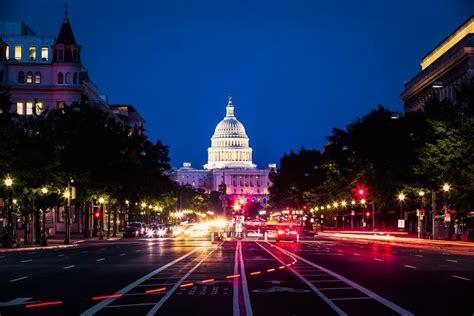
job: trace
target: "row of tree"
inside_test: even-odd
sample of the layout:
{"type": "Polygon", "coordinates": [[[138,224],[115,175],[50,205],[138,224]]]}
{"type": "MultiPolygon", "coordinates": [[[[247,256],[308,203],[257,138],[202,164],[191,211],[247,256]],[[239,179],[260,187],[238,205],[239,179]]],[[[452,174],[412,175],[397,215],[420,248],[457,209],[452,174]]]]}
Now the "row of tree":
{"type": "MultiPolygon", "coordinates": [[[[270,189],[272,207],[279,208],[290,207],[294,208],[315,207],[343,200],[350,201],[355,198],[354,188],[361,185],[368,186],[368,202],[375,204],[377,209],[382,212],[399,208],[401,201],[397,198],[401,192],[407,197],[402,201],[408,209],[420,208],[419,192],[442,192],[442,186],[448,183],[449,192],[438,195],[443,204],[449,202],[450,208],[465,212],[474,208],[474,86],[467,86],[460,89],[454,102],[442,100],[435,96],[426,102],[423,110],[402,115],[380,106],[362,117],[347,125],[345,129],[334,128],[323,151],[303,148],[297,153],[292,151],[281,158],[279,170],[271,178],[273,185],[270,189]]],[[[431,195],[427,195],[424,200],[428,202],[431,195]]]]}
{"type": "MultiPolygon", "coordinates": [[[[100,197],[104,198],[109,207],[129,210],[128,219],[133,220],[143,219],[141,207],[142,201],[165,213],[177,207],[177,200],[181,197],[180,206],[202,209],[212,200],[203,193],[190,188],[181,188],[167,176],[166,172],[170,169],[168,147],[158,140],[153,143],[144,135],[138,131],[125,126],[112,115],[85,102],[60,109],[48,110],[41,115],[19,116],[12,112],[9,96],[7,90],[0,90],[0,176],[2,180],[0,187],[0,195],[4,201],[8,198],[7,187],[3,185],[3,179],[10,177],[13,181],[13,194],[27,227],[37,217],[38,210],[65,204],[64,195],[68,182],[72,180],[77,192],[73,204],[81,208],[81,214],[88,219],[92,213],[92,205],[97,205],[100,197]]],[[[85,227],[86,234],[89,234],[91,227],[85,227]]]]}

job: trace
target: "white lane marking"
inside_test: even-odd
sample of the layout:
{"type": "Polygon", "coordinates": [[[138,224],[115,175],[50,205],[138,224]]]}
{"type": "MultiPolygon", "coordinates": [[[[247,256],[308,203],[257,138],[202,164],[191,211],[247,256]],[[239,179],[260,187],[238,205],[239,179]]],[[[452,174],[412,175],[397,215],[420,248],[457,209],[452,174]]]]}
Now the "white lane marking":
{"type": "MultiPolygon", "coordinates": [[[[138,285],[149,279],[160,272],[182,260],[199,250],[201,248],[197,248],[178,258],[155,270],[151,272],[137,280],[128,285],[115,293],[113,294],[125,294],[132,289],[138,285]]],[[[82,316],[91,316],[117,299],[118,298],[110,298],[104,300],[97,304],[80,314],[82,316]]]]}
{"type": "MultiPolygon", "coordinates": [[[[240,312],[238,296],[239,292],[239,279],[234,277],[233,282],[233,316],[240,316],[240,312]]],[[[239,274],[238,267],[238,262],[239,264],[238,257],[239,254],[238,249],[241,243],[237,242],[235,251],[234,270],[234,275],[235,275],[239,274]]]]}
{"type": "Polygon", "coordinates": [[[458,262],[457,260],[446,259],[446,261],[455,263],[459,263],[458,262]]]}
{"type": "Polygon", "coordinates": [[[113,305],[107,306],[107,308],[117,308],[126,307],[143,306],[148,306],[156,304],[154,303],[138,303],[136,304],[129,304],[113,305]]]}
{"type": "Polygon", "coordinates": [[[404,267],[412,269],[417,269],[417,267],[409,265],[404,265],[404,267]]]}
{"type": "Polygon", "coordinates": [[[398,251],[392,251],[392,253],[398,253],[398,251]]]}
{"type": "Polygon", "coordinates": [[[23,263],[30,262],[33,260],[31,259],[26,259],[28,260],[24,260],[20,261],[23,263]]]}
{"type": "Polygon", "coordinates": [[[463,280],[470,281],[471,279],[455,275],[452,275],[453,278],[462,279],[463,280]]]}
{"type": "Polygon", "coordinates": [[[127,254],[125,253],[121,253],[120,256],[125,256],[127,254]]]}
{"type": "Polygon", "coordinates": [[[353,253],[353,255],[358,256],[359,256],[361,255],[357,253],[353,253]]]}
{"type": "Polygon", "coordinates": [[[10,283],[26,279],[28,278],[28,276],[24,276],[24,277],[17,278],[15,279],[9,280],[10,283]]]}
{"type": "Polygon", "coordinates": [[[106,259],[104,258],[100,258],[96,260],[98,262],[103,261],[106,259]]]}
{"type": "Polygon", "coordinates": [[[423,257],[423,255],[416,254],[415,256],[418,257],[423,257]]]}
{"type": "Polygon", "coordinates": [[[374,258],[375,262],[376,261],[382,262],[383,260],[378,258],[374,258]]]}
{"type": "Polygon", "coordinates": [[[321,290],[354,290],[354,288],[350,287],[335,287],[331,288],[318,288],[321,290]]]}
{"type": "Polygon", "coordinates": [[[335,301],[352,300],[357,300],[372,299],[371,297],[351,297],[347,298],[333,298],[330,300],[335,301]]]}
{"type": "Polygon", "coordinates": [[[63,257],[65,255],[63,254],[60,254],[56,256],[60,257],[63,257]]]}
{"type": "Polygon", "coordinates": [[[30,253],[26,253],[29,254],[36,254],[36,252],[28,252],[30,253]]]}
{"type": "MultiPolygon", "coordinates": [[[[244,299],[245,311],[247,316],[253,316],[253,313],[250,300],[248,288],[244,262],[243,257],[242,251],[242,247],[240,244],[239,250],[240,270],[242,285],[243,295],[244,299]]],[[[241,242],[239,239],[239,243],[241,244],[241,242]]]]}
{"type": "Polygon", "coordinates": [[[316,283],[334,282],[343,282],[340,280],[328,279],[330,280],[308,280],[309,282],[316,283]]]}
{"type": "MultiPolygon", "coordinates": [[[[146,315],[147,316],[154,316],[155,314],[159,309],[168,299],[191,274],[213,253],[220,247],[216,247],[202,258],[196,265],[192,268],[177,282],[175,284],[172,288],[167,291],[166,295],[159,300],[155,305],[146,315]]],[[[223,244],[221,242],[221,244],[219,246],[223,244]]]]}
{"type": "Polygon", "coordinates": [[[68,269],[73,268],[76,266],[74,265],[69,265],[71,266],[66,266],[61,269],[68,269]]]}
{"type": "MultiPolygon", "coordinates": [[[[414,314],[390,301],[384,298],[364,287],[332,271],[314,263],[303,258],[295,254],[288,251],[288,253],[292,255],[298,259],[307,263],[313,266],[318,269],[326,272],[337,278],[367,295],[377,301],[393,310],[403,316],[414,316],[414,314]]],[[[282,250],[279,246],[274,246],[279,249],[282,250]]],[[[289,270],[293,270],[291,267],[289,270]]]]}
{"type": "MultiPolygon", "coordinates": [[[[294,274],[302,281],[306,284],[322,299],[338,313],[338,315],[343,316],[347,316],[347,314],[334,303],[323,293],[313,284],[310,282],[300,274],[294,269],[290,267],[286,268],[291,271],[294,274]]],[[[258,245],[267,252],[279,262],[280,264],[285,265],[285,262],[284,262],[271,252],[260,244],[261,243],[256,242],[257,246],[258,245]]],[[[282,250],[280,247],[272,245],[273,246],[278,249],[282,250]]]]}

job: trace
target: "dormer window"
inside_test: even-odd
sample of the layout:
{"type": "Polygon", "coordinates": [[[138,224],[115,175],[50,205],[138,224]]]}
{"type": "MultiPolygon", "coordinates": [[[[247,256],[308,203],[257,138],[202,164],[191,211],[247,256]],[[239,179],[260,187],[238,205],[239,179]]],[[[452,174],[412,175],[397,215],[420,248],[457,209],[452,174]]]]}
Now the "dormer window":
{"type": "Polygon", "coordinates": [[[64,50],[62,49],[58,49],[58,61],[63,61],[64,59],[64,50]]]}
{"type": "Polygon", "coordinates": [[[42,47],[41,50],[41,57],[42,61],[48,61],[49,55],[49,48],[47,47],[42,47]]]}
{"type": "Polygon", "coordinates": [[[73,51],[73,59],[76,63],[78,60],[78,51],[79,50],[75,49],[73,51]]]}
{"type": "Polygon", "coordinates": [[[34,46],[30,46],[28,51],[29,53],[29,60],[32,61],[36,61],[36,47],[34,46]]]}
{"type": "Polygon", "coordinates": [[[10,57],[10,49],[9,45],[6,45],[5,52],[5,57],[7,61],[10,57]]]}
{"type": "Polygon", "coordinates": [[[16,46],[15,47],[15,59],[17,60],[21,60],[22,58],[22,46],[18,45],[16,46]]]}

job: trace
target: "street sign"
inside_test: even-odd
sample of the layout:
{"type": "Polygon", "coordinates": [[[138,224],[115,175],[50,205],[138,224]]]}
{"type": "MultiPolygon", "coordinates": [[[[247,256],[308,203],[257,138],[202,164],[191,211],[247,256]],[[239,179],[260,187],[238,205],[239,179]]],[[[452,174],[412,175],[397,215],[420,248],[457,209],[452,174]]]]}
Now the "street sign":
{"type": "Polygon", "coordinates": [[[403,219],[398,219],[398,228],[405,228],[405,220],[403,219]]]}

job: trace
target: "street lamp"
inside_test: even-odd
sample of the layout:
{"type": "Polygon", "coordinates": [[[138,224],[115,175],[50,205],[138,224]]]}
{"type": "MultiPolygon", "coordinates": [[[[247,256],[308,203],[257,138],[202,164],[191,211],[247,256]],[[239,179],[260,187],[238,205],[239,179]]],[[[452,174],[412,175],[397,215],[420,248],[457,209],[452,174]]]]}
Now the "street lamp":
{"type": "Polygon", "coordinates": [[[444,192],[446,192],[450,191],[451,188],[449,184],[447,183],[445,183],[442,188],[444,192]]]}
{"type": "Polygon", "coordinates": [[[13,216],[12,211],[13,213],[13,198],[12,189],[13,181],[12,179],[9,175],[4,181],[5,186],[7,187],[8,195],[8,201],[9,199],[7,214],[8,227],[7,231],[8,237],[9,247],[13,247],[14,245],[14,233],[13,216]]]}
{"type": "Polygon", "coordinates": [[[403,203],[406,197],[404,193],[402,192],[400,192],[398,196],[398,198],[400,206],[400,219],[402,219],[403,209],[403,203]]]}
{"type": "MultiPolygon", "coordinates": [[[[41,246],[47,246],[47,242],[46,223],[46,209],[43,209],[43,217],[41,242],[41,246]]],[[[41,190],[42,194],[45,195],[49,192],[48,188],[44,187],[42,187],[41,190]]]]}

